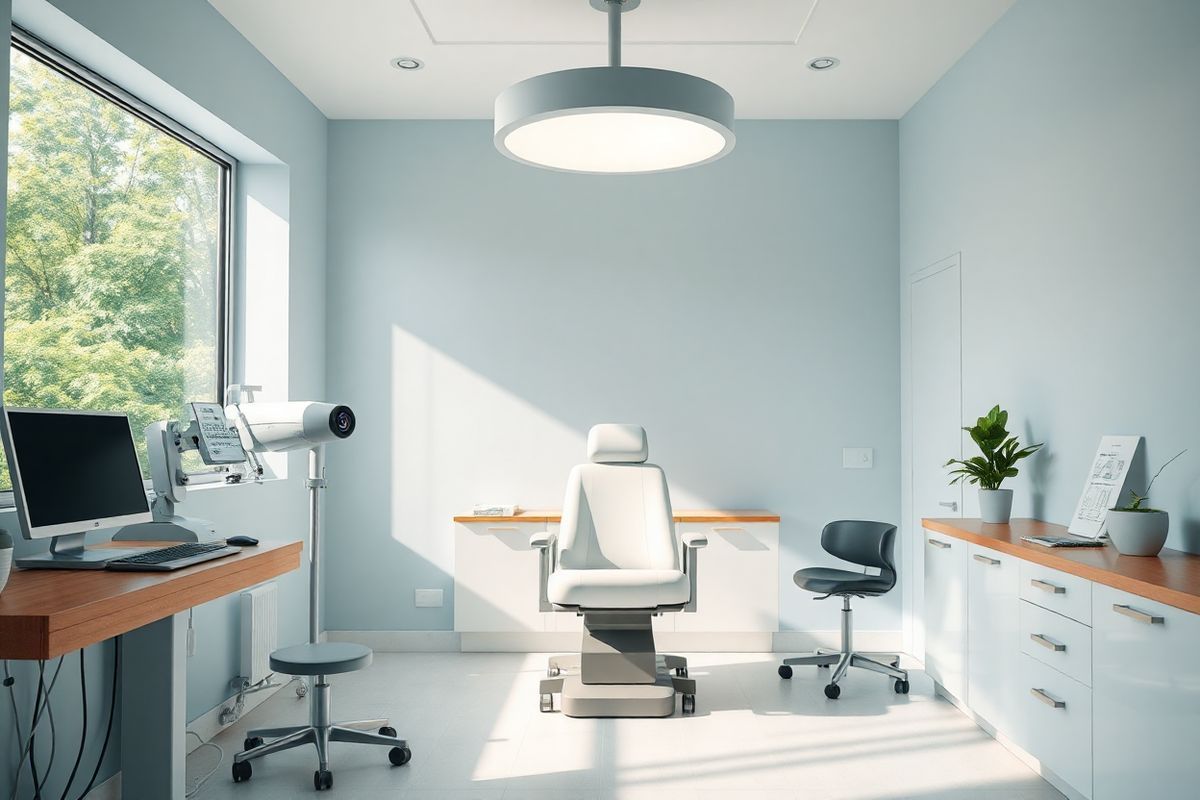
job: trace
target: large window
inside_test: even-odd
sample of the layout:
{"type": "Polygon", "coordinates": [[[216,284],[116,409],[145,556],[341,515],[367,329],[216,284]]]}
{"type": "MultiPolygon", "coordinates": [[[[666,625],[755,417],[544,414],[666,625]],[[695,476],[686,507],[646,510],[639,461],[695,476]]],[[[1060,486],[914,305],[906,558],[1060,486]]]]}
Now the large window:
{"type": "MultiPolygon", "coordinates": [[[[3,402],[10,406],[117,410],[129,413],[146,472],[142,429],[153,420],[178,417],[185,402],[221,399],[224,383],[229,209],[232,162],[219,151],[29,36],[18,32],[12,39],[8,155],[6,263],[3,310],[3,402]]],[[[6,464],[0,474],[0,489],[11,488],[6,464]]]]}

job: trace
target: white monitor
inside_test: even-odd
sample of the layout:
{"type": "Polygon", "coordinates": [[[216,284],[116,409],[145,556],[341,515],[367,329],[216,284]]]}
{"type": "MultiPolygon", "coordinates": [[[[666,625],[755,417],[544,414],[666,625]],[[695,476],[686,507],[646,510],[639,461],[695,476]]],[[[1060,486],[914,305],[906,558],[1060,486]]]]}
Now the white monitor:
{"type": "Polygon", "coordinates": [[[83,551],[83,533],[148,521],[152,518],[128,416],[115,412],[4,408],[1,431],[11,477],[18,520],[25,539],[55,538],[51,554],[37,559],[54,561],[63,559],[101,563],[114,555],[106,552],[87,559],[83,551]]]}

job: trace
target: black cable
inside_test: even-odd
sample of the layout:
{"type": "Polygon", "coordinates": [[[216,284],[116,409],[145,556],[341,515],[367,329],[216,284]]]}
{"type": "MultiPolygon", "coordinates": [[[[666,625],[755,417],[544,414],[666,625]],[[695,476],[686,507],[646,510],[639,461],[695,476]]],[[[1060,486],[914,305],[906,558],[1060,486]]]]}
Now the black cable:
{"type": "Polygon", "coordinates": [[[86,678],[85,651],[81,648],[79,652],[79,660],[82,712],[81,738],[77,756],[63,791],[59,800],[66,800],[69,791],[74,781],[83,756],[87,739],[88,709],[86,678]]]}
{"type": "MultiPolygon", "coordinates": [[[[20,783],[19,776],[21,770],[32,749],[34,733],[41,719],[41,711],[45,708],[39,703],[35,705],[31,719],[30,734],[21,751],[21,757],[14,771],[14,775],[18,776],[18,780],[14,781],[9,800],[15,800],[20,783]]],[[[49,684],[44,690],[47,695],[52,692],[60,674],[64,658],[60,656],[53,675],[49,684]]],[[[44,680],[44,660],[39,662],[44,680]]],[[[36,791],[36,782],[33,787],[36,791]]],[[[38,687],[41,688],[41,682],[38,687]]]]}
{"type": "Polygon", "coordinates": [[[86,797],[93,789],[103,762],[109,744],[115,712],[118,678],[120,670],[121,650],[122,641],[121,637],[115,637],[115,650],[109,712],[103,744],[95,767],[86,787],[80,796],[80,800],[86,797]]]}
{"type": "Polygon", "coordinates": [[[55,721],[50,693],[46,693],[44,704],[45,712],[49,722],[50,727],[51,747],[49,758],[44,770],[42,772],[41,780],[37,786],[35,795],[40,795],[51,776],[54,761],[56,757],[57,745],[57,738],[55,721]]]}
{"type": "Polygon", "coordinates": [[[28,746],[29,754],[29,765],[34,793],[33,800],[40,800],[41,796],[36,761],[36,741],[35,736],[37,723],[40,719],[40,708],[45,687],[45,660],[39,660],[39,678],[35,696],[35,711],[34,722],[31,728],[28,746]]]}

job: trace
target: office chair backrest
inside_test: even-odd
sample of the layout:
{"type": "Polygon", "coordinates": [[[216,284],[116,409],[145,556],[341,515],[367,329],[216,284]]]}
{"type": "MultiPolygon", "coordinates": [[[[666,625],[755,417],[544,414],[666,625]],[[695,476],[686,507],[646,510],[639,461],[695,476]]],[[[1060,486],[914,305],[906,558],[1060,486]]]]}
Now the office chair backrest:
{"type": "Polygon", "coordinates": [[[896,573],[893,555],[896,526],[881,522],[853,520],[841,520],[828,523],[822,531],[821,545],[824,550],[841,559],[864,566],[879,568],[881,572],[880,577],[895,583],[896,573]]]}
{"type": "Polygon", "coordinates": [[[644,429],[634,425],[603,424],[592,427],[588,439],[589,463],[575,466],[569,475],[560,531],[558,556],[559,566],[565,569],[680,569],[672,511],[665,475],[660,467],[647,463],[648,445],[644,429]]]}

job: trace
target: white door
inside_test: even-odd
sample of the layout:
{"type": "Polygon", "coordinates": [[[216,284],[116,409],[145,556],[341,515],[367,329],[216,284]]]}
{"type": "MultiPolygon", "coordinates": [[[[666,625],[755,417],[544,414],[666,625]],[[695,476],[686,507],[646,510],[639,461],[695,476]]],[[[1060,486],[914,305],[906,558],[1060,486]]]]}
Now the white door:
{"type": "Polygon", "coordinates": [[[962,517],[962,489],[948,485],[947,471],[943,466],[948,458],[960,458],[962,453],[961,322],[960,259],[956,254],[914,274],[909,282],[909,380],[911,500],[911,516],[907,530],[906,562],[908,609],[911,631],[906,630],[910,652],[922,659],[925,647],[924,596],[924,540],[921,519],[928,517],[962,517]]]}

